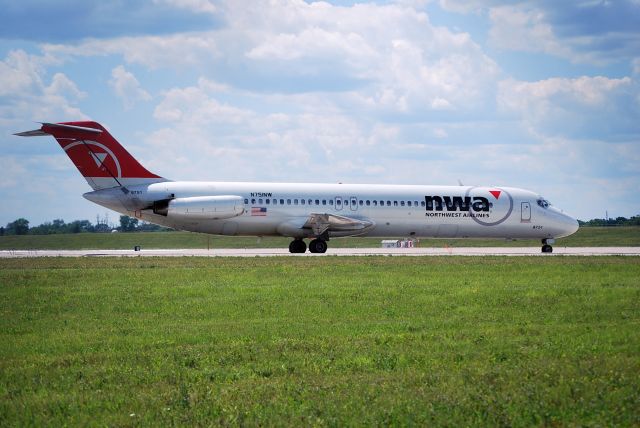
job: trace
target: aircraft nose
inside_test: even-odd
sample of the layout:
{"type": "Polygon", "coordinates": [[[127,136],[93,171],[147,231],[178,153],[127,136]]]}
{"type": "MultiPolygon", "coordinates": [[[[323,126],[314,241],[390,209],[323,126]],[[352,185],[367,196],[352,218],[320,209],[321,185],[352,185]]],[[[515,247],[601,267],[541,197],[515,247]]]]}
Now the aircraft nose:
{"type": "Polygon", "coordinates": [[[574,218],[566,214],[562,214],[560,218],[560,226],[562,230],[562,236],[566,237],[575,233],[579,228],[578,221],[574,218]]]}

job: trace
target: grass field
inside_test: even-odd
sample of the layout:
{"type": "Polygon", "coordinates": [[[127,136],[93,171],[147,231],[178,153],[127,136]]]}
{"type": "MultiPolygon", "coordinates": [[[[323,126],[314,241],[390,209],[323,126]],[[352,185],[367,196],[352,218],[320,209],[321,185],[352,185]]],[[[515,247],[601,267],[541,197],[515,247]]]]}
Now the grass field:
{"type": "Polygon", "coordinates": [[[216,259],[202,258],[0,259],[0,426],[78,426],[254,425],[325,426],[380,425],[464,426],[479,425],[639,426],[640,422],[640,261],[637,257],[423,258],[381,257],[216,259]]]}
{"type": "MultiPolygon", "coordinates": [[[[227,237],[185,232],[158,232],[150,233],[84,234],[5,236],[0,236],[0,250],[59,249],[65,250],[80,249],[130,249],[137,245],[147,249],[161,248],[165,249],[192,248],[288,248],[289,238],[266,237],[259,240],[254,237],[227,237]]],[[[594,246],[640,246],[640,227],[610,227],[606,228],[592,227],[584,227],[572,236],[558,240],[556,245],[573,247],[594,246]]],[[[515,241],[474,239],[420,239],[419,247],[461,247],[540,246],[540,242],[536,240],[515,241]]],[[[345,238],[330,240],[329,248],[372,248],[380,246],[380,238],[345,238]]]]}

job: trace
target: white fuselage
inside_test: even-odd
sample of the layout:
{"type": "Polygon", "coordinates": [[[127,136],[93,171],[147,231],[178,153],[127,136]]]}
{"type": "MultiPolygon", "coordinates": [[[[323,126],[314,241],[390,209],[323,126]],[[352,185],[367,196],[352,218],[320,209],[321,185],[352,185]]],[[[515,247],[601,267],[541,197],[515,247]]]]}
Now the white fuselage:
{"type": "Polygon", "coordinates": [[[310,237],[314,234],[303,226],[311,214],[328,214],[368,222],[369,226],[358,232],[344,233],[331,233],[330,236],[421,237],[453,238],[460,237],[520,239],[549,239],[570,235],[578,229],[577,221],[547,203],[537,194],[523,189],[498,187],[344,184],[310,184],[165,181],[156,183],[127,186],[128,193],[119,188],[98,190],[84,195],[87,199],[116,211],[154,223],[182,230],[224,235],[243,235],[260,236],[279,235],[297,238],[310,237]],[[232,196],[241,201],[236,214],[229,218],[218,219],[204,215],[189,217],[156,214],[151,206],[154,201],[217,196],[232,196]]]}

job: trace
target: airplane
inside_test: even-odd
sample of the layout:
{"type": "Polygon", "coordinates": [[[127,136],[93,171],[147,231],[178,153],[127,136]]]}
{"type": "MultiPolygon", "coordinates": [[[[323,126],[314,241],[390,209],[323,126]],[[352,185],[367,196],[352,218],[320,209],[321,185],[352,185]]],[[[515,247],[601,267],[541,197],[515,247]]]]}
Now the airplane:
{"type": "Polygon", "coordinates": [[[88,200],[111,210],[152,223],[180,230],[230,236],[283,236],[292,238],[289,248],[290,253],[305,253],[307,249],[304,239],[310,239],[308,248],[311,253],[326,253],[330,238],[355,236],[425,238],[474,238],[541,239],[543,253],[551,253],[556,239],[574,234],[579,228],[576,220],[555,207],[536,192],[510,187],[354,184],[174,181],[152,173],[144,167],[97,122],[89,121],[42,123],[39,129],[13,134],[26,137],[52,135],[94,190],[82,195],[88,200]]]}

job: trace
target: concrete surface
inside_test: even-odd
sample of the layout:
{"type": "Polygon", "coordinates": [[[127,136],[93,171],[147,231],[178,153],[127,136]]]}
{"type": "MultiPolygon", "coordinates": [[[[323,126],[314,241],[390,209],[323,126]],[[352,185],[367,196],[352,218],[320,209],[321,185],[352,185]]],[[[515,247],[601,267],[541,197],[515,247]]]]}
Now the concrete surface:
{"type": "Polygon", "coordinates": [[[102,256],[123,257],[133,257],[137,256],[150,257],[158,256],[169,257],[193,256],[208,257],[253,257],[286,256],[302,257],[309,256],[323,257],[330,256],[370,256],[374,255],[393,256],[539,256],[552,256],[556,255],[571,256],[608,256],[613,255],[640,256],[640,247],[554,247],[552,254],[542,254],[540,248],[536,247],[464,247],[456,248],[441,247],[433,248],[329,248],[326,254],[290,254],[286,248],[258,249],[162,249],[144,249],[140,251],[128,250],[6,250],[0,251],[0,258],[57,257],[98,257],[102,256]]]}

